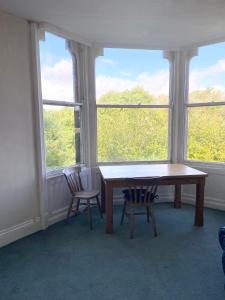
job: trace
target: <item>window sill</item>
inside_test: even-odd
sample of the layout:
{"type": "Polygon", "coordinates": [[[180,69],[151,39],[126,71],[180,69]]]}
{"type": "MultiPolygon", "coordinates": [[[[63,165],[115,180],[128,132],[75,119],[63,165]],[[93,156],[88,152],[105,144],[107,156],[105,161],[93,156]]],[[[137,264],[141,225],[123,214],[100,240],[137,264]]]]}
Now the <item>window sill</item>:
{"type": "MultiPolygon", "coordinates": [[[[52,170],[46,171],[46,178],[47,180],[50,179],[58,177],[63,176],[63,169],[68,168],[66,167],[62,167],[64,168],[60,168],[52,170]]],[[[82,167],[83,168],[86,166],[83,164],[76,164],[82,167]]],[[[72,166],[67,166],[70,167],[76,166],[74,165],[72,166]]]]}
{"type": "Polygon", "coordinates": [[[186,164],[190,166],[190,167],[194,167],[202,169],[207,172],[213,174],[221,175],[225,175],[225,163],[219,162],[208,162],[198,161],[184,160],[184,164],[186,164]]]}
{"type": "Polygon", "coordinates": [[[127,161],[123,162],[125,161],[117,162],[97,162],[97,167],[100,166],[105,166],[122,165],[135,165],[152,164],[162,164],[171,163],[171,161],[169,160],[161,160],[157,161],[127,161]]]}

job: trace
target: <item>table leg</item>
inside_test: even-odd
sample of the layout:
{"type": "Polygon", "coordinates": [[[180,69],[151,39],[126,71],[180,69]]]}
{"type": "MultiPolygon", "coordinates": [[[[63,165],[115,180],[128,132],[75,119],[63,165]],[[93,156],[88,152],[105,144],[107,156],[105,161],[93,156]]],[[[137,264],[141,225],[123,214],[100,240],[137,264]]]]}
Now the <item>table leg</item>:
{"type": "Polygon", "coordinates": [[[197,184],[196,185],[196,197],[195,214],[195,226],[203,226],[204,222],[203,217],[204,219],[204,212],[203,214],[204,206],[204,194],[205,178],[201,178],[197,184]]]}
{"type": "Polygon", "coordinates": [[[179,184],[175,184],[175,197],[174,204],[174,208],[181,208],[181,185],[179,184]]]}
{"type": "Polygon", "coordinates": [[[106,194],[105,192],[106,199],[105,204],[106,202],[106,233],[110,234],[113,233],[113,190],[111,186],[111,185],[106,182],[105,188],[106,194]]]}
{"type": "Polygon", "coordinates": [[[105,183],[101,175],[101,209],[102,213],[105,213],[105,183]]]}

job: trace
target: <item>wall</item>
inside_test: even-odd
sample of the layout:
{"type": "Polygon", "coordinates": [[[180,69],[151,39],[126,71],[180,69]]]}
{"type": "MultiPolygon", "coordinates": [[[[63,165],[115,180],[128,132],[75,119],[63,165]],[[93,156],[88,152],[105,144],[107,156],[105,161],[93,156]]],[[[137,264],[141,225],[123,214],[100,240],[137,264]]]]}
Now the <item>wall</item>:
{"type": "MultiPolygon", "coordinates": [[[[198,169],[208,174],[208,177],[206,178],[205,191],[205,207],[213,208],[214,209],[225,210],[225,168],[218,167],[214,166],[215,167],[209,166],[203,166],[202,164],[194,163],[187,164],[191,167],[198,169]]],[[[195,193],[196,191],[194,186],[192,185],[187,186],[183,187],[183,198],[186,203],[194,204],[195,202],[195,193]]],[[[225,221],[224,219],[224,224],[222,225],[225,225],[225,221]]]]}
{"type": "MultiPolygon", "coordinates": [[[[47,179],[47,209],[46,213],[47,225],[50,225],[61,220],[65,219],[67,213],[69,202],[70,204],[71,196],[65,179],[63,175],[55,177],[51,177],[47,179]]],[[[81,174],[81,176],[82,184],[85,189],[92,189],[91,170],[90,168],[83,168],[81,174]]]]}
{"type": "Polygon", "coordinates": [[[0,246],[39,229],[40,222],[36,167],[35,158],[34,123],[33,103],[31,77],[30,50],[29,25],[25,20],[12,16],[0,11],[0,164],[1,168],[0,177],[0,246]]]}

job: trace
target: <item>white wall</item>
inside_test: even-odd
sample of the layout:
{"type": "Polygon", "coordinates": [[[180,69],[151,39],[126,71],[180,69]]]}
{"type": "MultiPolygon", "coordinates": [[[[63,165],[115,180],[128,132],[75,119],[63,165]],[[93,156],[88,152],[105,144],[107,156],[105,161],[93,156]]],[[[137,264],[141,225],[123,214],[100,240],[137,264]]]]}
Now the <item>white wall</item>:
{"type": "MultiPolygon", "coordinates": [[[[71,201],[71,197],[65,178],[61,175],[56,177],[51,177],[47,179],[47,209],[46,213],[47,225],[50,225],[61,220],[65,219],[70,201],[71,201]]],[[[91,190],[92,188],[92,182],[91,169],[89,168],[83,168],[81,174],[81,178],[83,187],[86,189],[91,190]]]]}
{"type": "MultiPolygon", "coordinates": [[[[223,168],[214,166],[214,167],[203,166],[202,164],[196,163],[190,163],[189,166],[200,170],[208,174],[208,177],[206,178],[205,191],[205,207],[207,207],[221,210],[225,210],[225,167],[223,168]]],[[[195,203],[195,195],[196,191],[195,186],[191,185],[186,185],[188,186],[183,187],[183,198],[185,202],[193,204],[195,203]]],[[[225,219],[224,221],[224,226],[225,224],[225,219]]]]}
{"type": "Polygon", "coordinates": [[[0,245],[6,243],[38,229],[39,227],[39,204],[37,186],[37,179],[35,157],[34,124],[33,102],[31,78],[30,48],[29,25],[25,20],[0,12],[0,165],[1,169],[0,176],[0,245]]]}

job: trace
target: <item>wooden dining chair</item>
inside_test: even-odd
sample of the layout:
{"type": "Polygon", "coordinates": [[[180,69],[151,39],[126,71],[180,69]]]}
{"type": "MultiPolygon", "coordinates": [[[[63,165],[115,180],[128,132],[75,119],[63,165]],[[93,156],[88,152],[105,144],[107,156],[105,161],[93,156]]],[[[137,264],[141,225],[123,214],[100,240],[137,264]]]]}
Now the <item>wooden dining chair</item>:
{"type": "Polygon", "coordinates": [[[86,191],[83,187],[80,175],[81,171],[81,167],[80,166],[76,166],[74,167],[70,167],[63,170],[63,173],[66,179],[71,195],[71,201],[68,209],[66,221],[68,222],[71,212],[73,212],[78,213],[80,204],[82,204],[86,206],[87,210],[90,229],[93,229],[92,218],[92,206],[96,204],[97,202],[98,209],[101,217],[102,219],[102,214],[99,199],[99,191],[97,190],[86,191]],[[75,209],[73,208],[74,200],[76,200],[76,205],[75,209]],[[94,200],[96,200],[95,204],[94,200]]]}
{"type": "Polygon", "coordinates": [[[156,223],[155,218],[153,206],[155,198],[158,198],[157,192],[158,184],[158,178],[130,178],[125,181],[126,188],[127,189],[123,190],[124,196],[124,201],[121,219],[121,226],[123,223],[125,215],[128,216],[130,225],[130,236],[131,240],[134,236],[135,215],[139,215],[146,214],[147,216],[147,222],[149,223],[151,217],[151,220],[154,237],[158,236],[157,235],[156,223]],[[136,211],[138,207],[143,207],[146,209],[142,211],[136,211]]]}

